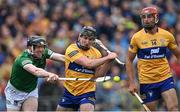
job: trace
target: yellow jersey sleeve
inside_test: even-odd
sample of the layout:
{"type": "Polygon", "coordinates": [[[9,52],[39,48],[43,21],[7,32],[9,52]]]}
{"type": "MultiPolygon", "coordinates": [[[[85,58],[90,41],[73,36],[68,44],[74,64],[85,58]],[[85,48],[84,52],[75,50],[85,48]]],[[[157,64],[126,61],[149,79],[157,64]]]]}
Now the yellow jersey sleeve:
{"type": "Polygon", "coordinates": [[[66,58],[67,59],[72,62],[74,62],[74,61],[84,55],[75,47],[71,46],[67,48],[65,56],[66,58]]]}
{"type": "Polygon", "coordinates": [[[137,42],[136,41],[136,37],[137,36],[133,35],[132,39],[131,39],[129,47],[129,51],[133,53],[137,53],[138,49],[137,42]]]}
{"type": "Polygon", "coordinates": [[[174,37],[170,32],[168,36],[169,38],[169,42],[168,47],[169,49],[173,49],[177,48],[177,45],[174,37]]]}

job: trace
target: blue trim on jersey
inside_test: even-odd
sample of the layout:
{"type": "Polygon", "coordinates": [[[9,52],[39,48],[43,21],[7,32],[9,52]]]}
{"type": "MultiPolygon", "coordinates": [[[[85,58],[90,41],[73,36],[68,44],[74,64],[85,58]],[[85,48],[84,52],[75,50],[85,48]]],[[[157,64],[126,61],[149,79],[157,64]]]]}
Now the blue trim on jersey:
{"type": "Polygon", "coordinates": [[[72,63],[70,63],[68,67],[68,69],[78,72],[84,73],[87,74],[95,74],[95,70],[94,69],[90,69],[86,68],[81,65],[78,64],[74,62],[72,63]]]}
{"type": "Polygon", "coordinates": [[[167,48],[165,47],[152,47],[152,48],[138,49],[138,53],[137,54],[138,58],[143,59],[157,59],[164,58],[166,56],[166,52],[167,48]]]}
{"type": "Polygon", "coordinates": [[[72,94],[66,89],[64,89],[64,96],[66,97],[73,98],[77,98],[90,97],[94,97],[95,95],[95,91],[86,93],[78,96],[75,96],[72,94]]]}
{"type": "Polygon", "coordinates": [[[95,91],[86,93],[81,95],[77,96],[72,95],[66,88],[64,91],[64,96],[60,99],[58,104],[63,107],[68,108],[72,108],[76,110],[78,110],[81,104],[90,103],[94,105],[95,105],[95,91]]]}
{"type": "Polygon", "coordinates": [[[145,104],[146,103],[151,102],[157,100],[161,98],[161,93],[163,93],[163,92],[168,90],[172,88],[175,88],[175,86],[174,82],[173,77],[171,77],[163,81],[157,83],[149,84],[140,84],[140,91],[141,97],[145,104]]]}

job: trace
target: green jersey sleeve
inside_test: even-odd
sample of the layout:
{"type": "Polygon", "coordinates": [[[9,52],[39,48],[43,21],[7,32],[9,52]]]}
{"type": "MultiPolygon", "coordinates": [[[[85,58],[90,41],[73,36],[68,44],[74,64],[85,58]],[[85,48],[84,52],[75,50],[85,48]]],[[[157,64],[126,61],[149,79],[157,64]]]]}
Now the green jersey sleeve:
{"type": "Polygon", "coordinates": [[[45,56],[46,58],[50,58],[51,56],[54,52],[51,50],[47,48],[45,50],[45,56]]]}
{"type": "Polygon", "coordinates": [[[33,63],[31,59],[29,58],[20,58],[19,61],[18,61],[20,66],[23,67],[28,64],[32,64],[33,63]]]}

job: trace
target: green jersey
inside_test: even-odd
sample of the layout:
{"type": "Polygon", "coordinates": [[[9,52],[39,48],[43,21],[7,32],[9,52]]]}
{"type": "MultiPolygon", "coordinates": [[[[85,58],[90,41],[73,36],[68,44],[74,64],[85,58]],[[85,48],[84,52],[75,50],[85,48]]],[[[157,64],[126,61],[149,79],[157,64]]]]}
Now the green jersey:
{"type": "Polygon", "coordinates": [[[11,75],[10,82],[15,88],[21,91],[28,92],[28,93],[35,89],[37,85],[37,81],[38,77],[25,70],[23,67],[28,64],[32,64],[37,67],[39,68],[43,68],[44,70],[46,63],[46,59],[51,57],[50,56],[52,55],[53,51],[49,50],[51,49],[46,48],[44,52],[44,54],[43,54],[41,59],[35,59],[28,50],[25,50],[20,56],[16,58],[15,62],[13,64],[11,75]]]}

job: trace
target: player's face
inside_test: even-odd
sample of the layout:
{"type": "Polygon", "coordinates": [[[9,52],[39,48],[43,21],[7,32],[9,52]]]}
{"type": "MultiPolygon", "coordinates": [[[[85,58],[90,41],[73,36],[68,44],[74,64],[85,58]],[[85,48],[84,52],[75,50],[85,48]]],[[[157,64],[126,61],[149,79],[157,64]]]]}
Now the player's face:
{"type": "Polygon", "coordinates": [[[140,16],[141,17],[141,21],[144,28],[148,30],[150,30],[154,28],[155,26],[155,18],[153,14],[149,13],[145,13],[140,16]]]}
{"type": "Polygon", "coordinates": [[[45,48],[46,47],[41,45],[39,46],[35,46],[35,48],[33,50],[33,55],[34,57],[39,59],[40,58],[41,58],[44,52],[45,48]]]}
{"type": "Polygon", "coordinates": [[[95,38],[90,37],[86,36],[83,36],[79,38],[79,41],[82,47],[86,48],[84,49],[89,49],[92,45],[94,42],[95,38]]]}

